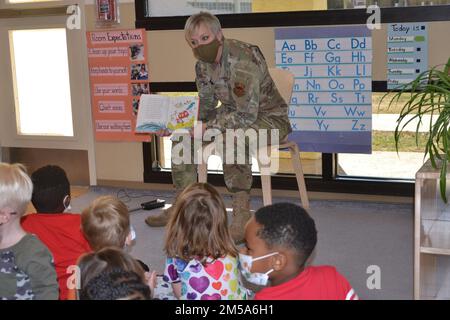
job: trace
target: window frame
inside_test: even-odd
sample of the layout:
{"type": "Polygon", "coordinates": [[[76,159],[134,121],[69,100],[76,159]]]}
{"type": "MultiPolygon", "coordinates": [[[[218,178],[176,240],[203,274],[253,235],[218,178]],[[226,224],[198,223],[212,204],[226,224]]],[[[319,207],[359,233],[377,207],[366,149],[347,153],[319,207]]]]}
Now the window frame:
{"type": "MultiPolygon", "coordinates": [[[[363,9],[339,9],[304,11],[298,11],[267,13],[217,14],[223,28],[273,27],[300,26],[333,25],[360,24],[365,24],[367,19],[372,14],[366,12],[365,8],[363,9]]],[[[435,5],[431,6],[397,7],[380,8],[381,12],[381,23],[406,22],[419,22],[448,21],[450,14],[450,5],[435,5]]],[[[144,28],[147,30],[182,30],[188,16],[146,17],[147,7],[147,0],[135,0],[136,28],[144,28]]]]}
{"type": "MultiPolygon", "coordinates": [[[[396,179],[365,177],[337,176],[337,169],[338,154],[322,153],[322,176],[305,176],[307,191],[361,194],[414,197],[414,179],[396,179]]],[[[223,28],[258,27],[273,27],[331,25],[364,24],[370,15],[365,9],[341,9],[269,13],[233,14],[217,15],[221,22],[223,28]]],[[[438,5],[434,6],[400,7],[381,8],[381,23],[408,22],[425,22],[450,21],[450,5],[438,5]]],[[[144,28],[148,30],[182,30],[188,16],[151,17],[146,17],[146,0],[135,0],[136,28],[144,28]]],[[[160,171],[154,170],[152,165],[157,159],[158,144],[155,139],[151,142],[143,142],[144,182],[149,183],[172,183],[170,171],[160,171]]],[[[181,92],[196,91],[195,82],[154,82],[149,84],[151,92],[181,92]]],[[[291,190],[298,190],[295,175],[272,176],[272,185],[274,189],[291,190]]],[[[222,174],[208,174],[208,182],[218,186],[225,186],[222,174]]],[[[387,81],[372,81],[372,92],[387,92],[387,81]]],[[[261,188],[261,181],[260,176],[254,175],[253,188],[261,188]]]]}
{"type": "Polygon", "coordinates": [[[51,6],[40,8],[33,8],[39,3],[18,5],[10,5],[14,9],[2,10],[4,1],[0,0],[0,13],[4,12],[9,18],[0,19],[0,39],[2,44],[0,51],[3,58],[0,68],[3,79],[8,82],[0,88],[0,96],[5,99],[0,104],[0,148],[62,149],[87,151],[89,168],[89,178],[90,184],[95,185],[97,180],[95,162],[94,141],[92,125],[90,96],[82,93],[90,92],[89,85],[87,57],[87,48],[82,44],[86,42],[85,25],[85,12],[83,6],[79,6],[81,13],[81,22],[79,30],[67,30],[67,6],[77,4],[75,0],[54,1],[51,6]],[[60,28],[66,28],[66,35],[72,109],[73,136],[37,135],[19,135],[16,128],[15,99],[13,85],[13,74],[10,47],[9,30],[60,28]]]}
{"type": "Polygon", "coordinates": [[[52,0],[54,1],[47,0],[36,2],[11,3],[6,0],[0,0],[0,9],[8,9],[8,13],[15,13],[11,11],[16,11],[18,17],[23,17],[23,14],[30,15],[37,15],[48,14],[53,12],[57,14],[61,13],[63,9],[67,9],[67,6],[77,3],[73,0],[52,0]],[[19,12],[24,10],[26,12],[19,12]]]}

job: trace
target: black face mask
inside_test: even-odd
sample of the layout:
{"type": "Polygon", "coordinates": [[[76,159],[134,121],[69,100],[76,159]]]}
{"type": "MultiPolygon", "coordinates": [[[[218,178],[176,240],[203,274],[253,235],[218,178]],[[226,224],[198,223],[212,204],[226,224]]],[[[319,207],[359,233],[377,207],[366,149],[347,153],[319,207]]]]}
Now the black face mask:
{"type": "Polygon", "coordinates": [[[221,45],[221,44],[217,38],[216,37],[213,41],[207,44],[201,45],[197,47],[192,49],[195,57],[199,60],[204,62],[211,63],[215,62],[216,56],[217,58],[218,51],[221,45]]]}

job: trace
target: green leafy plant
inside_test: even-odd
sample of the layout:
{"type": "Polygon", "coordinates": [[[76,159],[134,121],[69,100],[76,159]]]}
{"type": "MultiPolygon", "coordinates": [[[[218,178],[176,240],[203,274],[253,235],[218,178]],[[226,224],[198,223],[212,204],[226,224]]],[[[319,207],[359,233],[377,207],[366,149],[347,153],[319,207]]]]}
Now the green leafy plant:
{"type": "MultiPolygon", "coordinates": [[[[426,140],[424,159],[429,155],[431,163],[434,168],[440,167],[440,194],[443,201],[447,203],[446,188],[446,183],[447,165],[450,159],[450,57],[442,70],[439,69],[442,65],[434,67],[422,73],[414,80],[409,83],[400,86],[398,91],[391,98],[388,104],[390,107],[398,103],[401,97],[408,97],[400,112],[394,134],[396,150],[399,151],[400,138],[403,131],[406,126],[413,121],[418,120],[415,132],[416,143],[418,146],[419,140],[419,129],[423,121],[424,116],[428,115],[431,117],[425,121],[429,121],[429,129],[426,140]]],[[[380,103],[387,96],[387,94],[381,99],[380,103]]]]}

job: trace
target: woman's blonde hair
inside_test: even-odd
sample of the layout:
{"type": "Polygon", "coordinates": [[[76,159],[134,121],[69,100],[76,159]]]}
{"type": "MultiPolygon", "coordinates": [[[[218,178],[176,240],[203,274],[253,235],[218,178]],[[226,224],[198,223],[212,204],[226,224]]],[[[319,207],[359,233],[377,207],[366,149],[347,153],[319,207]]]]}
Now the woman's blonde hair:
{"type": "Polygon", "coordinates": [[[80,271],[80,285],[82,289],[89,281],[97,276],[102,272],[106,271],[106,272],[119,269],[125,271],[136,272],[145,283],[145,272],[139,263],[130,255],[115,247],[106,247],[98,251],[85,254],[80,257],[77,264],[80,271]]]}
{"type": "Polygon", "coordinates": [[[81,215],[81,224],[82,230],[91,247],[95,251],[108,246],[114,246],[122,249],[125,245],[126,239],[130,232],[130,222],[128,208],[124,203],[115,197],[111,196],[103,196],[94,200],[89,207],[84,210],[81,215]]]}
{"type": "Polygon", "coordinates": [[[0,209],[8,207],[14,210],[20,216],[24,214],[32,196],[33,185],[31,180],[26,171],[26,167],[21,164],[17,163],[16,164],[0,163],[0,209]]]}
{"type": "Polygon", "coordinates": [[[208,26],[211,31],[216,35],[221,32],[221,26],[220,22],[218,18],[212,14],[208,12],[199,12],[199,13],[191,15],[187,20],[184,27],[185,35],[186,40],[189,40],[191,36],[199,26],[201,24],[208,26]]]}
{"type": "Polygon", "coordinates": [[[169,257],[178,257],[184,260],[189,260],[195,258],[203,260],[209,257],[216,259],[225,255],[237,256],[238,253],[233,241],[229,232],[227,214],[225,206],[221,197],[215,188],[208,184],[204,183],[194,183],[187,187],[178,197],[174,205],[172,216],[168,223],[165,244],[165,251],[169,257]]]}

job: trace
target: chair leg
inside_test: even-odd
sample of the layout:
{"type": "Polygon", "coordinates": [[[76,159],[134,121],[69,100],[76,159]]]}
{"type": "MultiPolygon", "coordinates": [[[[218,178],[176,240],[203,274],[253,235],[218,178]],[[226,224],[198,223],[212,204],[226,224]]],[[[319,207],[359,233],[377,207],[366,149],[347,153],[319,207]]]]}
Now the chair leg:
{"type": "Polygon", "coordinates": [[[212,143],[205,146],[204,146],[198,150],[197,151],[197,156],[199,163],[197,166],[198,182],[201,183],[207,183],[207,165],[211,150],[212,149],[214,148],[214,143],[212,143]]]}
{"type": "Polygon", "coordinates": [[[207,181],[207,163],[203,163],[198,165],[198,181],[201,183],[206,183],[207,181]]]}
{"type": "Polygon", "coordinates": [[[270,173],[268,174],[264,174],[262,171],[261,173],[261,180],[263,196],[263,202],[264,206],[266,206],[272,204],[272,194],[271,181],[271,177],[270,173]]]}
{"type": "Polygon", "coordinates": [[[300,158],[299,150],[297,145],[295,144],[290,148],[293,167],[296,177],[298,185],[302,206],[307,209],[308,207],[309,209],[309,202],[305,183],[303,170],[302,169],[300,158]]]}
{"type": "MultiPolygon", "coordinates": [[[[266,206],[272,204],[272,194],[271,179],[270,164],[269,166],[265,165],[262,165],[258,154],[257,159],[261,176],[261,182],[263,197],[263,205],[266,206]]],[[[263,152],[267,152],[265,153],[268,154],[272,151],[269,149],[263,149],[263,152]]]]}

